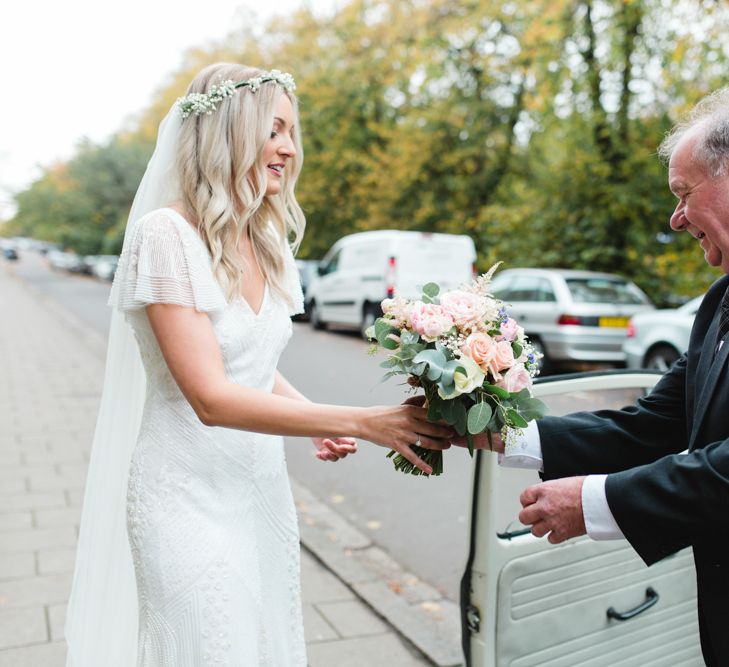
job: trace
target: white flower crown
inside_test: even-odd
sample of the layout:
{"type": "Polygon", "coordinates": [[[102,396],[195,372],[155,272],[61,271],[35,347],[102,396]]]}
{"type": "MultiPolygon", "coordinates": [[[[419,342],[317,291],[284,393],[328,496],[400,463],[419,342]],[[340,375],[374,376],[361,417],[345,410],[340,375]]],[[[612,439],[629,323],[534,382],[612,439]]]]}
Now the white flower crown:
{"type": "Polygon", "coordinates": [[[234,82],[229,79],[213,85],[208,93],[192,93],[177,99],[176,104],[181,112],[183,119],[191,116],[209,115],[217,109],[217,105],[226,98],[232,97],[236,89],[243,87],[248,87],[252,93],[256,92],[264,82],[274,82],[280,85],[288,92],[292,92],[297,88],[292,75],[278,70],[271,70],[270,72],[244,81],[234,82]]]}

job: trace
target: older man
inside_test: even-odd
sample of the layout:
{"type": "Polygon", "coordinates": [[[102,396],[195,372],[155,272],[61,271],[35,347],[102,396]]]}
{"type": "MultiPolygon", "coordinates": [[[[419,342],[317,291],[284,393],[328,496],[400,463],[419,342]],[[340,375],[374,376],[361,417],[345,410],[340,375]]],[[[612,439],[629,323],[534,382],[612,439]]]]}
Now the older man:
{"type": "MultiPolygon", "coordinates": [[[[729,276],[725,275],[709,289],[697,314],[688,351],[665,375],[650,394],[625,410],[578,413],[560,418],[545,418],[525,431],[525,442],[507,442],[503,465],[539,467],[545,482],[522,491],[520,520],[537,536],[546,536],[554,544],[586,533],[594,539],[626,538],[648,565],[692,545],[697,573],[699,618],[702,648],[707,665],[729,665],[729,345],[726,340],[729,327],[729,276]]],[[[660,152],[669,159],[669,187],[679,200],[670,222],[672,229],[690,233],[703,249],[706,261],[729,274],[729,87],[703,100],[663,143],[660,152]]],[[[496,450],[505,451],[499,439],[496,450]]]]}

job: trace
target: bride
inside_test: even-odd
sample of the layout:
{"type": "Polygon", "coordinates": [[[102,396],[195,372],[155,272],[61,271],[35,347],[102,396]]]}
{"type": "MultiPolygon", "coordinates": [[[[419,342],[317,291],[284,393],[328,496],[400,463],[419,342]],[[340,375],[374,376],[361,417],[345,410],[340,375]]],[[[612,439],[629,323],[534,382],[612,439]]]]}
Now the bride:
{"type": "Polygon", "coordinates": [[[302,310],[303,301],[289,238],[295,249],[303,234],[304,218],[293,191],[303,161],[293,77],[285,73],[221,63],[203,69],[163,121],[154,154],[134,200],[110,300],[114,308],[104,389],[90,464],[66,631],[69,667],[177,667],[211,665],[286,667],[306,665],[300,598],[298,527],[286,469],[282,436],[311,436],[320,461],[337,461],[356,450],[355,437],[395,449],[428,473],[428,466],[412,452],[411,443],[443,449],[450,430],[427,421],[425,409],[412,405],[360,408],[311,403],[276,370],[279,357],[292,332],[290,316],[302,310]]]}

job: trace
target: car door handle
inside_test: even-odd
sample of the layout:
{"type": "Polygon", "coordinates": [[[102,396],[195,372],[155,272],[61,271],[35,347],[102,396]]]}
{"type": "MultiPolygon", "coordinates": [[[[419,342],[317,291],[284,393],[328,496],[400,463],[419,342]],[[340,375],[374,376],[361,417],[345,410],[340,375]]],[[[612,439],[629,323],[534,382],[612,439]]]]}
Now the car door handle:
{"type": "Polygon", "coordinates": [[[625,612],[618,612],[611,606],[607,611],[607,617],[620,621],[625,621],[633,618],[656,604],[659,599],[659,594],[651,587],[646,588],[646,600],[636,607],[625,612]]]}

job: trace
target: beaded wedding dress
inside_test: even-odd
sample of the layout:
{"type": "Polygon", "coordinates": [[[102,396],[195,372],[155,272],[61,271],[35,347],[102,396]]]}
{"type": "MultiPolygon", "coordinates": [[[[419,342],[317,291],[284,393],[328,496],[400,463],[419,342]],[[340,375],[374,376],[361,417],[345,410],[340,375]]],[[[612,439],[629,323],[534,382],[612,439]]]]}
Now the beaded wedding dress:
{"type": "Polygon", "coordinates": [[[109,303],[124,312],[135,333],[148,382],[140,431],[130,466],[127,501],[127,524],[136,577],[139,612],[137,667],[199,667],[206,665],[298,667],[306,665],[300,597],[298,525],[288,479],[282,437],[203,425],[177,386],[163,358],[143,307],[152,303],[170,303],[193,307],[208,314],[220,347],[228,380],[270,393],[280,353],[292,334],[290,314],[302,310],[302,295],[292,254],[286,245],[286,287],[293,299],[292,307],[267,288],[258,314],[241,298],[228,303],[214,276],[207,248],[194,229],[176,211],[163,207],[145,215],[131,229],[109,303]]]}

